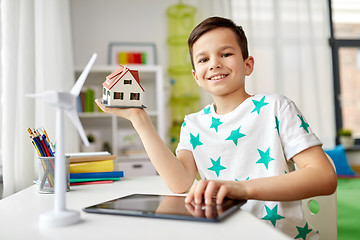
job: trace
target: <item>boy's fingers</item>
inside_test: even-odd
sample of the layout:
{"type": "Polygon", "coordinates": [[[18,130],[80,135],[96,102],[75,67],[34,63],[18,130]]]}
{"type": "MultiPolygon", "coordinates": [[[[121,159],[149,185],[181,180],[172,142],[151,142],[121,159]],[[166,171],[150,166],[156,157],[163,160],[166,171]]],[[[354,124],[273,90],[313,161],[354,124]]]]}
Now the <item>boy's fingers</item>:
{"type": "Polygon", "coordinates": [[[102,105],[102,104],[99,99],[95,99],[95,101],[98,105],[102,105]]]}
{"type": "Polygon", "coordinates": [[[221,186],[218,191],[216,198],[216,203],[218,204],[222,204],[225,197],[227,196],[228,192],[228,187],[225,185],[221,185],[221,186]]]}
{"type": "Polygon", "coordinates": [[[105,112],[104,106],[103,105],[100,101],[99,99],[95,99],[96,104],[105,112]]]}
{"type": "Polygon", "coordinates": [[[193,200],[196,204],[200,204],[202,201],[203,196],[207,183],[206,181],[202,180],[195,185],[191,188],[186,198],[185,197],[185,202],[187,203],[191,203],[193,200]]]}
{"type": "Polygon", "coordinates": [[[185,199],[185,203],[191,203],[194,199],[194,193],[196,186],[195,184],[190,190],[185,199]]]}
{"type": "Polygon", "coordinates": [[[212,204],[213,197],[215,197],[218,190],[218,185],[217,183],[213,181],[209,181],[209,182],[206,187],[205,194],[204,193],[205,204],[209,205],[212,204]]]}
{"type": "Polygon", "coordinates": [[[200,204],[202,201],[206,187],[207,187],[208,181],[204,180],[202,180],[196,185],[196,189],[194,190],[194,194],[195,202],[196,204],[200,204]]]}

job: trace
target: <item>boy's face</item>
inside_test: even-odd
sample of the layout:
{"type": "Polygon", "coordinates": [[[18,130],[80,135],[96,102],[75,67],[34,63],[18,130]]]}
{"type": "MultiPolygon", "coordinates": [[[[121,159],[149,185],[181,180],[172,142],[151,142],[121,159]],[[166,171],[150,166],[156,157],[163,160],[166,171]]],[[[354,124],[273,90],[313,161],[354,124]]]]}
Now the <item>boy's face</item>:
{"type": "Polygon", "coordinates": [[[217,28],[206,33],[199,38],[193,45],[193,58],[194,64],[193,75],[199,86],[210,92],[211,95],[216,96],[224,96],[235,93],[245,93],[245,85],[244,87],[245,76],[250,75],[253,69],[254,61],[252,57],[249,57],[245,60],[243,60],[241,49],[237,42],[235,34],[230,28],[217,28]]]}

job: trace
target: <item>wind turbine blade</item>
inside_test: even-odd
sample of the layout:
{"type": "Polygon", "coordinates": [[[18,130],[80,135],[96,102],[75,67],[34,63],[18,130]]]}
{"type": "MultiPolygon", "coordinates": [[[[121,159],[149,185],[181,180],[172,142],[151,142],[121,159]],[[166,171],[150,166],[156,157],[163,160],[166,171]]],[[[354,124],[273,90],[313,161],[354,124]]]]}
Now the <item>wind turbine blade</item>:
{"type": "Polygon", "coordinates": [[[88,63],[79,77],[75,84],[71,90],[71,94],[76,97],[78,96],[88,75],[89,72],[97,57],[97,55],[98,54],[94,53],[88,63]]]}
{"type": "Polygon", "coordinates": [[[75,126],[83,142],[86,146],[89,146],[89,142],[86,135],[83,127],[81,123],[77,113],[75,109],[76,108],[72,108],[66,111],[66,112],[69,117],[75,126]]]}

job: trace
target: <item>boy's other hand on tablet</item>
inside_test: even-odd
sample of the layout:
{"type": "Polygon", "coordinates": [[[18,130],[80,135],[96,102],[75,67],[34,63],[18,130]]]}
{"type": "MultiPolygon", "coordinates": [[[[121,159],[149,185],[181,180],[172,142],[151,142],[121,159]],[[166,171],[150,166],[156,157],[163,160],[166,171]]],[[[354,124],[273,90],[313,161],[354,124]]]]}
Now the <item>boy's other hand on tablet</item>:
{"type": "Polygon", "coordinates": [[[194,202],[196,204],[200,204],[203,202],[209,206],[212,202],[214,197],[216,200],[216,204],[222,204],[225,197],[233,199],[246,199],[246,191],[242,183],[243,182],[231,181],[207,180],[200,180],[197,184],[192,187],[184,201],[188,203],[194,202]]]}

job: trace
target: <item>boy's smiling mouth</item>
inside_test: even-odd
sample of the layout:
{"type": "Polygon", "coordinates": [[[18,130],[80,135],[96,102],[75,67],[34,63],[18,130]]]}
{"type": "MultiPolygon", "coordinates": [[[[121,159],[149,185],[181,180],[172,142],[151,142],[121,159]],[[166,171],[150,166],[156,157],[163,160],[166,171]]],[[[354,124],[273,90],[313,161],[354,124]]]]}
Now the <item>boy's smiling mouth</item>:
{"type": "Polygon", "coordinates": [[[208,78],[208,80],[219,80],[227,77],[229,75],[227,74],[219,74],[221,75],[216,75],[208,78]]]}

